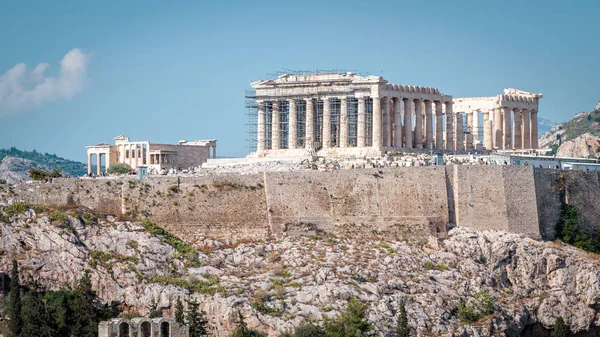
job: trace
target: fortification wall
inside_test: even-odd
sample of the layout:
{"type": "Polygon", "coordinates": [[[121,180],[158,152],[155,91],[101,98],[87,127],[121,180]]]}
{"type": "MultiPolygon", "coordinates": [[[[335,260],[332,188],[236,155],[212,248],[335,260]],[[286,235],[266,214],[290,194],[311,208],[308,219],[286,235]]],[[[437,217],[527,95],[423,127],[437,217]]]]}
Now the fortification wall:
{"type": "Polygon", "coordinates": [[[303,171],[246,175],[219,175],[181,178],[160,176],[141,181],[125,178],[113,180],[98,179],[60,180],[52,184],[26,184],[12,187],[2,198],[22,199],[32,204],[67,205],[82,205],[102,212],[151,219],[183,239],[193,241],[209,237],[221,239],[261,238],[271,235],[326,232],[342,236],[360,236],[381,235],[415,241],[424,241],[430,235],[443,236],[448,227],[463,226],[479,230],[498,229],[527,234],[534,238],[554,238],[554,228],[559,218],[561,202],[561,188],[565,188],[569,202],[577,206],[582,215],[582,222],[587,226],[596,226],[600,215],[600,182],[598,173],[564,172],[526,167],[490,166],[447,166],[443,167],[413,167],[380,169],[340,170],[333,172],[303,171]]]}

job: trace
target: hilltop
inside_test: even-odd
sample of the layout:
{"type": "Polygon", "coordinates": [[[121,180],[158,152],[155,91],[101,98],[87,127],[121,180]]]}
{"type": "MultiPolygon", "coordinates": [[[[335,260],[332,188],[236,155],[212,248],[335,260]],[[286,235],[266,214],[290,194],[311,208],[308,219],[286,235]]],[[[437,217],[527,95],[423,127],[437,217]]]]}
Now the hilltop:
{"type": "Polygon", "coordinates": [[[22,151],[12,147],[9,149],[0,149],[0,179],[3,179],[12,184],[19,182],[22,179],[28,179],[28,171],[32,168],[47,170],[52,170],[56,168],[61,169],[63,173],[73,176],[80,176],[88,172],[85,164],[56,156],[55,154],[44,153],[40,153],[35,150],[31,151],[22,151]]]}
{"type": "Polygon", "coordinates": [[[591,112],[581,112],[577,114],[569,121],[556,125],[540,137],[540,147],[555,148],[557,155],[561,156],[584,157],[595,156],[600,150],[600,101],[591,112]]]}

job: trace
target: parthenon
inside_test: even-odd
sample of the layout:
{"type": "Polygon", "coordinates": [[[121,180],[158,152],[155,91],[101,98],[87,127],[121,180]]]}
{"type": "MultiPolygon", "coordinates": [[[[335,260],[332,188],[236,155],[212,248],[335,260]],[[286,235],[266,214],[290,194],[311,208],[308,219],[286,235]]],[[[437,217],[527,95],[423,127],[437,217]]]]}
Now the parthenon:
{"type": "Polygon", "coordinates": [[[252,137],[254,156],[293,156],[315,151],[323,155],[378,155],[385,151],[404,148],[457,151],[467,151],[473,149],[537,149],[537,114],[540,95],[513,89],[505,89],[503,94],[491,97],[463,98],[453,98],[432,87],[390,84],[380,76],[361,76],[348,72],[343,74],[335,73],[320,73],[304,75],[284,74],[272,80],[263,80],[250,83],[255,92],[251,97],[257,110],[256,135],[252,137]],[[479,133],[479,120],[483,120],[483,143],[479,133]]]}

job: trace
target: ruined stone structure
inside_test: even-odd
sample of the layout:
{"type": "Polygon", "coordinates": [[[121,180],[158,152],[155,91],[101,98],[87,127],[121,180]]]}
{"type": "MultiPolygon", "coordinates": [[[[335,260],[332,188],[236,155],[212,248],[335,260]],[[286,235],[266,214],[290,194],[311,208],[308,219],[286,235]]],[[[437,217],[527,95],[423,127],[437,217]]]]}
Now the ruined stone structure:
{"type": "MultiPolygon", "coordinates": [[[[60,180],[51,184],[15,185],[2,199],[24,200],[30,204],[60,205],[79,204],[107,214],[124,214],[134,217],[151,219],[183,239],[193,241],[205,238],[228,239],[265,238],[271,235],[302,233],[329,233],[340,236],[367,236],[376,235],[422,242],[432,235],[442,237],[451,226],[468,227],[479,230],[494,229],[525,234],[533,238],[553,238],[560,211],[561,189],[567,190],[569,203],[579,202],[581,206],[578,210],[584,218],[596,219],[600,218],[600,172],[588,172],[561,171],[528,167],[479,165],[467,166],[452,165],[448,166],[342,170],[331,172],[303,171],[240,175],[213,175],[194,177],[181,177],[179,186],[176,177],[157,176],[141,181],[134,179],[78,179],[60,180]]],[[[590,226],[596,226],[598,221],[590,220],[590,226]]]]}
{"type": "Polygon", "coordinates": [[[491,97],[453,98],[455,112],[465,114],[468,126],[468,130],[465,145],[466,151],[478,148],[491,149],[517,150],[538,149],[538,114],[539,100],[542,95],[509,88],[504,90],[503,94],[491,97]]]}
{"type": "Polygon", "coordinates": [[[487,113],[489,107],[494,110],[493,118],[503,118],[492,124],[500,130],[494,134],[500,137],[498,143],[503,149],[514,145],[518,148],[537,148],[537,118],[538,102],[541,96],[513,89],[506,89],[504,95],[493,97],[455,99],[439,92],[438,88],[391,84],[379,76],[360,76],[349,72],[344,74],[331,73],[302,75],[284,74],[273,80],[262,80],[251,83],[257,110],[255,156],[261,157],[296,156],[317,151],[319,155],[332,156],[359,155],[379,155],[383,152],[403,148],[460,151],[472,149],[472,139],[465,131],[463,112],[467,113],[467,124],[472,127],[474,120],[472,111],[479,111],[485,106],[484,122],[490,119],[487,113]],[[516,111],[514,124],[518,138],[513,144],[510,130],[512,126],[511,111],[516,111]],[[527,137],[527,141],[521,141],[521,137],[527,137]],[[457,102],[459,109],[453,107],[457,102]]]}
{"type": "Polygon", "coordinates": [[[180,141],[176,144],[157,144],[146,141],[132,142],[128,137],[122,136],[114,137],[115,145],[111,145],[106,143],[101,143],[91,146],[87,146],[88,170],[88,174],[92,172],[92,156],[96,155],[97,173],[101,174],[101,169],[102,157],[105,157],[104,164],[107,170],[110,165],[117,163],[126,163],[133,169],[139,166],[146,166],[154,170],[159,171],[164,168],[168,169],[177,167],[186,168],[191,166],[198,167],[209,158],[216,158],[216,140],[180,141]]]}
{"type": "Polygon", "coordinates": [[[109,321],[100,322],[98,328],[98,337],[189,337],[188,326],[178,324],[174,319],[166,318],[156,318],[152,319],[139,317],[130,320],[122,318],[113,319],[109,321]]]}

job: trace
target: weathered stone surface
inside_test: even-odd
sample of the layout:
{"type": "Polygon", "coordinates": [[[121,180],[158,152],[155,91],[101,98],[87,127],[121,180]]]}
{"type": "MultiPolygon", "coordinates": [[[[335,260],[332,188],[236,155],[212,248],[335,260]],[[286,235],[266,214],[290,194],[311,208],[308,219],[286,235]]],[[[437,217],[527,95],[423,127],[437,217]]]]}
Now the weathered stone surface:
{"type": "Polygon", "coordinates": [[[48,219],[31,211],[11,218],[8,224],[2,223],[0,270],[8,273],[13,257],[20,261],[22,282],[30,286],[37,284],[44,290],[55,290],[72,283],[88,269],[94,288],[105,302],[119,301],[123,308],[145,314],[152,300],[157,300],[167,316],[172,316],[176,299],[194,297],[201,302],[216,336],[225,336],[234,328],[237,309],[243,310],[250,326],[269,332],[272,337],[299,324],[304,319],[320,320],[343,311],[348,299],[355,296],[368,304],[368,317],[381,335],[393,331],[397,308],[402,301],[406,303],[410,325],[417,336],[491,336],[518,335],[527,325],[538,324],[550,328],[561,315],[574,331],[586,330],[599,321],[597,308],[600,301],[600,263],[596,257],[559,243],[539,242],[519,235],[498,231],[475,232],[465,228],[453,229],[446,240],[413,246],[399,241],[363,237],[329,238],[283,237],[244,243],[216,242],[196,247],[203,252],[198,254],[202,267],[186,268],[183,260],[175,250],[132,223],[109,219],[86,227],[72,217],[73,232],[49,223],[48,219]],[[471,304],[477,291],[486,291],[497,300],[494,313],[471,325],[457,319],[456,306],[461,299],[471,304]],[[195,293],[173,286],[147,283],[152,275],[170,275],[191,280],[215,277],[224,290],[213,296],[195,293]],[[107,263],[92,263],[92,251],[101,251],[112,256],[107,263]],[[259,300],[268,311],[259,308],[255,302],[259,300]]]}

